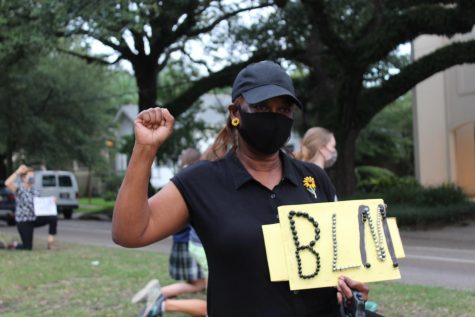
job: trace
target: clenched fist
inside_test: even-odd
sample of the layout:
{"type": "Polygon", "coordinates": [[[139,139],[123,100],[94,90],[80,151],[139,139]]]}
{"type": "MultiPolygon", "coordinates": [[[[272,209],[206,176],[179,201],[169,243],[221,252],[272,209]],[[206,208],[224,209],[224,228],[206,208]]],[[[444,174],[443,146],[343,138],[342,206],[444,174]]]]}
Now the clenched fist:
{"type": "Polygon", "coordinates": [[[139,113],[134,122],[135,130],[135,140],[136,144],[151,146],[158,148],[158,147],[165,142],[172,133],[175,119],[166,108],[155,107],[143,111],[139,113]]]}
{"type": "Polygon", "coordinates": [[[17,174],[19,175],[23,175],[30,171],[31,169],[27,166],[23,164],[21,164],[16,171],[17,174]]]}

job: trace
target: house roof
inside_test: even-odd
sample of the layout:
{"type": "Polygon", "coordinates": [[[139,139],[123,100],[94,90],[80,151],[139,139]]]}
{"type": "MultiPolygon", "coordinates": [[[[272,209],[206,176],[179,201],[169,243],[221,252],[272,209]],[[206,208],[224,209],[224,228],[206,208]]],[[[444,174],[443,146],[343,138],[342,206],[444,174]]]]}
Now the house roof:
{"type": "Polygon", "coordinates": [[[123,116],[127,119],[133,122],[138,114],[138,105],[134,105],[130,104],[129,105],[125,105],[121,106],[114,119],[114,122],[118,122],[121,118],[123,116]]]}
{"type": "Polygon", "coordinates": [[[210,94],[212,93],[201,96],[199,100],[201,101],[203,110],[196,114],[196,118],[205,121],[208,125],[217,126],[224,126],[226,121],[227,111],[227,106],[231,101],[230,95],[224,94],[210,94]]]}
{"type": "MultiPolygon", "coordinates": [[[[226,94],[213,94],[209,93],[202,96],[198,99],[202,102],[202,106],[204,111],[197,114],[197,117],[212,125],[220,124],[224,125],[225,121],[225,115],[222,115],[219,111],[215,110],[221,108],[224,110],[223,113],[226,113],[225,107],[229,104],[230,100],[230,96],[226,94]]],[[[123,117],[127,120],[133,123],[135,119],[138,114],[138,105],[129,104],[125,105],[122,105],[116,114],[113,122],[119,122],[123,117]]]]}

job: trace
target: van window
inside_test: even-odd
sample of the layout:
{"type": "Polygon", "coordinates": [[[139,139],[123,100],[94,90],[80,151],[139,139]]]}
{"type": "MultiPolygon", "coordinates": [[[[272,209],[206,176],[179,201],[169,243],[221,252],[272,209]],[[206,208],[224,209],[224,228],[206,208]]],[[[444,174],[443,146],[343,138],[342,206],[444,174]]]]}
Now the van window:
{"type": "Polygon", "coordinates": [[[66,176],[67,175],[63,176],[59,176],[58,178],[59,182],[59,186],[62,187],[72,187],[72,181],[70,176],[66,176]]]}
{"type": "Polygon", "coordinates": [[[56,180],[55,175],[44,175],[42,178],[42,186],[45,187],[55,187],[56,185],[56,180]]]}

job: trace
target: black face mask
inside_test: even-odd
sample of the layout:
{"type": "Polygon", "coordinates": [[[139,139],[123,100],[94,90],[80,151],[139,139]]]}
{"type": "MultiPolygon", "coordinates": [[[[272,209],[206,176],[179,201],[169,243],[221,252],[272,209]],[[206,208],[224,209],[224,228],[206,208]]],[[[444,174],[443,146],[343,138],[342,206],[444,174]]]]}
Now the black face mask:
{"type": "Polygon", "coordinates": [[[272,154],[278,151],[286,143],[290,136],[291,129],[293,124],[293,119],[281,114],[271,112],[253,113],[244,112],[239,107],[239,112],[241,116],[241,122],[238,128],[238,130],[243,139],[257,151],[264,154],[272,154]]]}

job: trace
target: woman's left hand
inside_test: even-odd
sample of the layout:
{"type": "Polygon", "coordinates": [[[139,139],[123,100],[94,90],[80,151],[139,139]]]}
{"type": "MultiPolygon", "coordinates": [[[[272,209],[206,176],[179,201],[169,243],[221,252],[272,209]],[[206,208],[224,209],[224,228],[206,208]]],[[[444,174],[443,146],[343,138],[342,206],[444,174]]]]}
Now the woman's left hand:
{"type": "Polygon", "coordinates": [[[367,300],[368,298],[369,289],[367,284],[357,281],[345,276],[339,276],[337,284],[337,291],[338,289],[337,296],[338,302],[341,303],[343,298],[350,299],[352,298],[352,293],[351,289],[354,289],[358,291],[362,294],[364,300],[367,300]]]}

